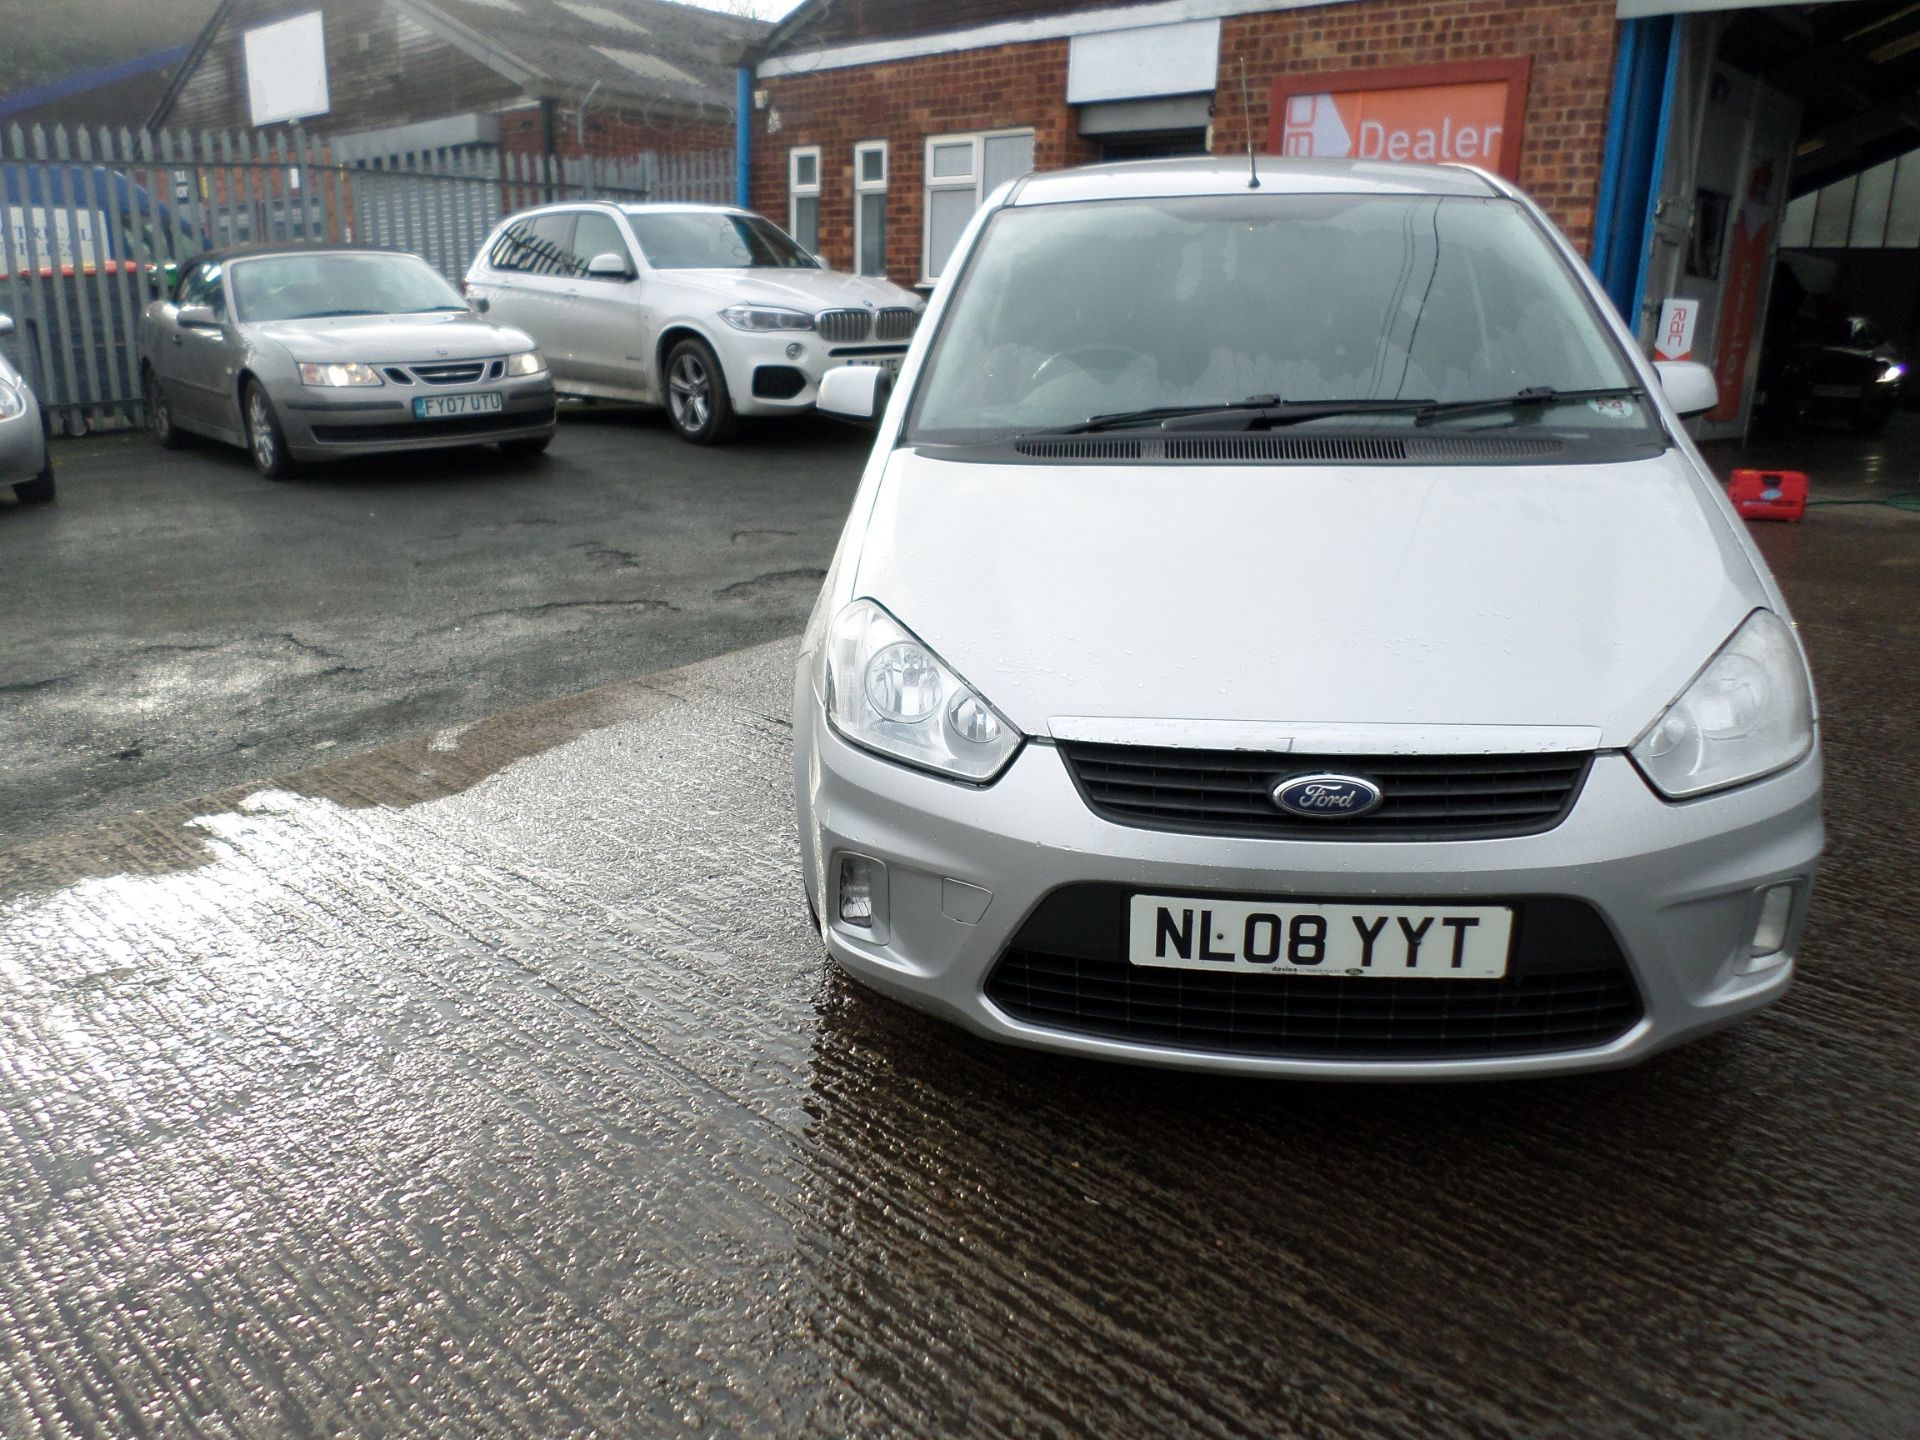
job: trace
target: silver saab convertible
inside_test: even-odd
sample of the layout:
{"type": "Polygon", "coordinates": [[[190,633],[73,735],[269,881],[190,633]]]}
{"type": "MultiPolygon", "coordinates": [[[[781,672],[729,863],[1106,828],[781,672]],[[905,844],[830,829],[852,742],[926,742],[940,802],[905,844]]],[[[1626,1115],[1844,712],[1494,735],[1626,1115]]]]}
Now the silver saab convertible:
{"type": "Polygon", "coordinates": [[[454,287],[417,256],[361,248],[280,246],[207,253],[185,268],[172,295],[149,305],[142,319],[143,387],[150,426],[163,447],[176,448],[190,432],[246,448],[263,475],[283,477],[302,462],[492,442],[512,454],[535,455],[547,448],[555,429],[554,391],[543,355],[525,332],[479,319],[454,287]]]}
{"type": "Polygon", "coordinates": [[[878,438],[802,647],[795,692],[796,793],[805,885],[830,954],[862,981],[993,1039],[1116,1060],[1262,1074],[1376,1079],[1521,1075],[1623,1065],[1752,1013],[1787,988],[1822,845],[1821,768],[1809,671],[1782,595],[1680,424],[1716,402],[1702,366],[1649,366],[1564,238],[1506,182],[1471,169],[1264,160],[1250,162],[1166,161],[1030,177],[1001,190],[972,221],[893,390],[875,371],[829,371],[819,408],[878,422],[878,438]]]}

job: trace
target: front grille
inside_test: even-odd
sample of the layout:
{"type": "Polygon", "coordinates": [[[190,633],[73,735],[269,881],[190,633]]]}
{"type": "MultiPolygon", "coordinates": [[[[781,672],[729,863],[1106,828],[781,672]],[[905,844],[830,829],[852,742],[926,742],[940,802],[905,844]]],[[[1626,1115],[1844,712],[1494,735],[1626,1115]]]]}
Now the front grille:
{"type": "Polygon", "coordinates": [[[415,378],[426,384],[439,385],[470,384],[481,380],[488,370],[488,363],[483,360],[454,362],[415,363],[407,367],[415,378]]]}
{"type": "Polygon", "coordinates": [[[912,336],[916,328],[919,316],[917,311],[905,307],[884,309],[878,312],[875,328],[875,338],[882,340],[906,340],[912,336]]]}
{"type": "Polygon", "coordinates": [[[823,340],[833,344],[859,341],[867,338],[873,317],[871,313],[863,310],[843,309],[820,312],[816,318],[816,327],[823,340]]]}
{"type": "Polygon", "coordinates": [[[1318,841],[1484,839],[1537,833],[1558,825],[1572,807],[1591,765],[1591,754],[1323,756],[1102,745],[1062,741],[1058,747],[1087,804],[1100,816],[1130,826],[1195,833],[1307,839],[1318,841]],[[1350,818],[1302,818],[1278,809],[1271,800],[1272,787],[1284,778],[1325,772],[1353,775],[1370,781],[1381,789],[1384,801],[1370,813],[1350,818]]]}
{"type": "Polygon", "coordinates": [[[1017,1021],[1062,1032],[1205,1052],[1273,1058],[1367,1060],[1471,1059],[1580,1050],[1605,1045],[1623,1035],[1642,1019],[1643,1003],[1616,942],[1599,916],[1583,902],[1554,896],[1469,902],[1510,905],[1516,913],[1508,976],[1498,980],[1382,979],[1280,974],[1213,973],[1131,966],[1125,958],[1129,886],[1083,885],[1056,891],[1030,917],[989,976],[985,994],[998,1008],[1017,1021]]]}
{"type": "Polygon", "coordinates": [[[312,427],[313,440],[320,444],[360,444],[380,441],[472,436],[478,439],[493,433],[532,428],[554,423],[555,412],[551,407],[541,410],[497,413],[432,420],[350,426],[316,425],[312,427]]]}

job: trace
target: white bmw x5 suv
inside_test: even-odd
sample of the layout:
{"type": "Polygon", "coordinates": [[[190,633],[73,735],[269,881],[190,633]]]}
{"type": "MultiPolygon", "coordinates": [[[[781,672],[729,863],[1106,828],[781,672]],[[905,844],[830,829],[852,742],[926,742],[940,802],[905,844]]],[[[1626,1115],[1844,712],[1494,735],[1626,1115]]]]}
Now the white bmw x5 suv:
{"type": "Polygon", "coordinates": [[[495,321],[524,329],[542,346],[560,394],[665,405],[677,433],[694,444],[730,439],[740,418],[812,409],[822,375],[835,366],[862,365],[897,371],[924,306],[918,296],[883,279],[834,273],[766,219],[745,210],[704,205],[567,203],[525,211],[504,220],[487,239],[466,275],[465,293],[495,321]]]}

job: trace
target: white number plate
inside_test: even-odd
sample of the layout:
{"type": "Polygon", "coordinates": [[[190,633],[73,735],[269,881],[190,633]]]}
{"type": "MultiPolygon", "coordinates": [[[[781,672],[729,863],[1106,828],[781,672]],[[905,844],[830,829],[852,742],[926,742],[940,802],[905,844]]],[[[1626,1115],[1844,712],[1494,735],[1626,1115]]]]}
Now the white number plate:
{"type": "Polygon", "coordinates": [[[503,396],[497,392],[474,392],[447,395],[414,397],[412,404],[414,416],[419,419],[430,419],[499,412],[503,409],[503,396]]]}
{"type": "Polygon", "coordinates": [[[904,356],[877,356],[875,357],[862,357],[850,359],[846,363],[852,366],[861,367],[881,368],[897,378],[904,356]]]}
{"type": "Polygon", "coordinates": [[[1136,895],[1131,899],[1128,955],[1132,965],[1192,970],[1382,978],[1496,979],[1507,973],[1513,912],[1503,907],[1319,904],[1272,901],[1243,901],[1136,895]]]}

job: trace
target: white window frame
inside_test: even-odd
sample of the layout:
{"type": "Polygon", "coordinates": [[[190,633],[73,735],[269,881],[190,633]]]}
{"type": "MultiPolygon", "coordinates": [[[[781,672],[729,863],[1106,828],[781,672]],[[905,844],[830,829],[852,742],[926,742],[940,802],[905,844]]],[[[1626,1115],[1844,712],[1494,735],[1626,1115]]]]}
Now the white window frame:
{"type": "Polygon", "coordinates": [[[1025,136],[1038,138],[1034,126],[1017,126],[984,131],[926,136],[923,161],[921,286],[932,286],[940,278],[930,272],[932,196],[936,191],[970,190],[973,196],[973,208],[976,212],[983,202],[985,142],[990,139],[1025,136]],[[965,176],[935,177],[933,158],[935,148],[963,143],[971,143],[970,173],[965,176]]]}
{"type": "MultiPolygon", "coordinates": [[[[863,197],[877,193],[883,197],[883,210],[890,180],[890,143],[883,139],[857,143],[853,148],[854,239],[852,268],[856,274],[864,274],[860,267],[865,250],[864,240],[863,197]],[[876,181],[864,178],[864,157],[876,153],[880,156],[880,176],[876,181]]],[[[879,277],[884,278],[887,273],[886,257],[883,249],[879,277]]]]}
{"type": "Polygon", "coordinates": [[[812,198],[816,203],[815,246],[820,240],[822,180],[824,176],[822,146],[793,146],[789,150],[789,193],[788,234],[798,240],[797,210],[799,199],[812,198]],[[798,179],[801,159],[809,157],[813,160],[814,179],[811,184],[802,184],[798,179]]]}

